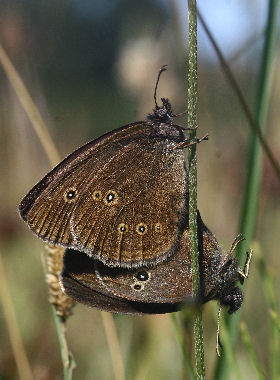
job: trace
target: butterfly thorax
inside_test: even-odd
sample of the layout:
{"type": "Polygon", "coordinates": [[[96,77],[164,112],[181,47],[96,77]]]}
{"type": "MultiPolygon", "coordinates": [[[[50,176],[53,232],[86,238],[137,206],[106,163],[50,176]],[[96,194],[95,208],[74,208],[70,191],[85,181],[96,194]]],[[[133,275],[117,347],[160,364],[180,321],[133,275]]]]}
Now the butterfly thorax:
{"type": "Polygon", "coordinates": [[[173,124],[173,120],[176,115],[173,114],[172,108],[170,103],[168,99],[162,98],[162,105],[160,108],[157,104],[152,113],[147,115],[147,119],[146,120],[147,124],[151,126],[153,130],[158,136],[165,137],[169,139],[168,143],[171,145],[174,143],[177,144],[177,143],[185,140],[186,138],[184,131],[184,128],[177,125],[173,124]]]}

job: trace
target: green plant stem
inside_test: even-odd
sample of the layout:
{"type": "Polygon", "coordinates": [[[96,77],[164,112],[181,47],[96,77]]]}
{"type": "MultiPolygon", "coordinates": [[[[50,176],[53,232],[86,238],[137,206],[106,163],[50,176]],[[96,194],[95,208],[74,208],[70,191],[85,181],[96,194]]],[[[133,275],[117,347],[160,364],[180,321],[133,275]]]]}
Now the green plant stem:
{"type": "Polygon", "coordinates": [[[279,339],[279,330],[275,318],[271,317],[276,315],[279,309],[277,299],[275,283],[275,278],[274,273],[271,273],[268,269],[262,253],[260,251],[260,257],[258,257],[258,267],[261,279],[264,287],[267,300],[270,310],[270,315],[269,338],[269,349],[270,353],[269,357],[270,365],[270,379],[274,380],[279,379],[279,352],[280,348],[279,339]]]}
{"type": "Polygon", "coordinates": [[[278,331],[279,334],[280,332],[280,319],[276,312],[274,310],[270,309],[269,312],[270,317],[273,322],[275,325],[278,331]]]}
{"type": "MultiPolygon", "coordinates": [[[[196,143],[189,148],[189,226],[190,246],[191,256],[192,278],[192,283],[193,295],[197,301],[200,299],[200,283],[199,260],[197,234],[197,170],[196,143]]],[[[196,0],[189,0],[188,3],[189,10],[188,14],[189,22],[189,60],[188,83],[188,127],[191,128],[190,133],[190,141],[195,141],[196,137],[197,115],[197,29],[196,6],[196,0]]],[[[202,315],[201,308],[198,301],[198,306],[194,318],[194,337],[195,347],[196,375],[197,379],[205,379],[204,351],[203,336],[202,315]]]]}
{"type": "Polygon", "coordinates": [[[74,369],[76,365],[74,360],[68,349],[68,347],[66,337],[66,332],[65,323],[62,319],[56,312],[55,308],[53,305],[51,306],[53,313],[55,322],[59,340],[63,370],[64,376],[64,380],[71,380],[72,378],[73,369],[74,369]]]}
{"type": "Polygon", "coordinates": [[[240,323],[241,336],[244,343],[246,347],[248,353],[251,359],[251,361],[256,370],[258,379],[261,380],[265,380],[265,377],[262,369],[260,365],[250,337],[247,325],[243,322],[240,323]]]}
{"type": "MultiPolygon", "coordinates": [[[[267,25],[260,74],[260,78],[257,96],[255,116],[258,124],[261,130],[261,135],[264,134],[268,108],[272,84],[273,65],[275,56],[276,47],[277,25],[277,20],[279,0],[269,0],[267,25]]],[[[259,141],[257,137],[256,131],[253,131],[251,136],[248,166],[248,173],[244,199],[241,214],[240,227],[239,229],[246,239],[246,246],[249,246],[254,236],[256,226],[258,206],[259,193],[262,170],[262,159],[260,145],[259,141]]],[[[238,330],[240,318],[240,313],[238,312],[226,319],[226,321],[230,336],[232,345],[234,348],[237,340],[238,330]]],[[[217,365],[216,372],[216,379],[224,379],[228,377],[229,366],[226,357],[222,357],[217,365]]],[[[244,250],[245,244],[240,244],[238,252],[244,250]]]]}
{"type": "Polygon", "coordinates": [[[178,323],[177,316],[175,313],[171,313],[171,318],[175,332],[178,343],[180,347],[182,353],[183,361],[185,367],[188,372],[190,378],[193,379],[195,378],[194,370],[189,352],[189,350],[186,350],[183,337],[181,331],[181,329],[178,323]]]}

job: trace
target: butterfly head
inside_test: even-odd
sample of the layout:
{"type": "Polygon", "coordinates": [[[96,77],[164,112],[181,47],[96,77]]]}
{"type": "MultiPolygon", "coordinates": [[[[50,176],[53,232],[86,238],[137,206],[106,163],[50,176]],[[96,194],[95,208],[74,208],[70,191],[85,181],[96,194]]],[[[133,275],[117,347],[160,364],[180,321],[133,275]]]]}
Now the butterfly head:
{"type": "Polygon", "coordinates": [[[155,108],[153,109],[153,113],[147,115],[147,120],[150,122],[155,123],[153,122],[168,124],[172,124],[172,120],[175,115],[173,114],[171,105],[168,99],[164,98],[161,98],[162,104],[161,108],[156,104],[155,108]]]}
{"type": "Polygon", "coordinates": [[[243,295],[240,289],[237,285],[239,278],[239,273],[238,262],[236,258],[230,258],[225,262],[221,266],[220,259],[219,255],[212,257],[210,266],[205,273],[206,278],[204,279],[207,283],[205,288],[212,287],[212,290],[206,295],[205,302],[215,299],[219,301],[222,306],[229,307],[228,312],[230,314],[238,310],[241,306],[243,299],[243,295]]]}
{"type": "Polygon", "coordinates": [[[235,258],[230,258],[220,269],[217,278],[218,279],[216,287],[217,293],[216,297],[220,302],[222,306],[228,306],[229,308],[228,313],[230,314],[238,310],[241,306],[243,299],[243,295],[240,289],[237,285],[239,279],[239,275],[238,260],[235,258]]]}

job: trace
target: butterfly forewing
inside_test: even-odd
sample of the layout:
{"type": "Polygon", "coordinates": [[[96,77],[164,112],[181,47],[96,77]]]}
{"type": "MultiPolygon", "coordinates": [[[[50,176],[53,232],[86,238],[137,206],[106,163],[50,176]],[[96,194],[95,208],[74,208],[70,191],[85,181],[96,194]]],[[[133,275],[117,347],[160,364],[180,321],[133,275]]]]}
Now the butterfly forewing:
{"type": "Polygon", "coordinates": [[[111,266],[132,267],[159,262],[172,253],[176,244],[180,238],[183,228],[186,203],[187,179],[183,155],[180,150],[173,150],[178,138],[174,140],[158,133],[155,128],[141,121],[122,128],[100,138],[79,149],[67,158],[34,187],[21,203],[20,210],[23,217],[38,236],[50,242],[81,250],[111,266]]]}

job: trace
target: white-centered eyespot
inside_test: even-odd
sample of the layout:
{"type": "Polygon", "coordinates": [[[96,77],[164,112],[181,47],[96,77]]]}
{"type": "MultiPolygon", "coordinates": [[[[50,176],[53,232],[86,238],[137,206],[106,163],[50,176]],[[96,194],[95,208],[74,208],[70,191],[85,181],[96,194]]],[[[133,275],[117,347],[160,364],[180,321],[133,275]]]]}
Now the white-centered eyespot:
{"type": "Polygon", "coordinates": [[[118,203],[119,199],[118,195],[115,191],[111,190],[109,190],[106,194],[104,198],[103,199],[104,203],[109,206],[116,205],[118,203]]]}
{"type": "Polygon", "coordinates": [[[64,194],[64,200],[67,202],[72,202],[76,200],[78,196],[77,190],[75,188],[71,188],[67,190],[64,194]]]}
{"type": "Polygon", "coordinates": [[[139,235],[143,235],[147,233],[147,226],[146,224],[141,222],[142,223],[139,223],[136,227],[136,231],[139,235]]]}

